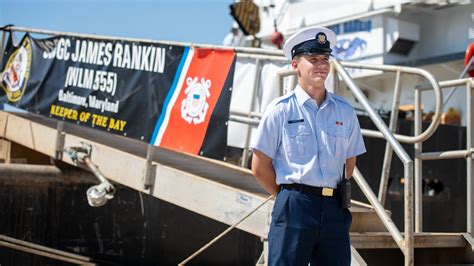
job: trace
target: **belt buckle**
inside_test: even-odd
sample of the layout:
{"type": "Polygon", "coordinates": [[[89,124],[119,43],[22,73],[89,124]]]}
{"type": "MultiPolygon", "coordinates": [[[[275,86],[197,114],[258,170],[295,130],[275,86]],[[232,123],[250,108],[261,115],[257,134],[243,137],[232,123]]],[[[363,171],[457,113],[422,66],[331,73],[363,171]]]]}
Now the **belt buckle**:
{"type": "Polygon", "coordinates": [[[322,195],[325,196],[332,197],[333,195],[333,190],[332,188],[328,188],[324,187],[322,190],[322,195]]]}

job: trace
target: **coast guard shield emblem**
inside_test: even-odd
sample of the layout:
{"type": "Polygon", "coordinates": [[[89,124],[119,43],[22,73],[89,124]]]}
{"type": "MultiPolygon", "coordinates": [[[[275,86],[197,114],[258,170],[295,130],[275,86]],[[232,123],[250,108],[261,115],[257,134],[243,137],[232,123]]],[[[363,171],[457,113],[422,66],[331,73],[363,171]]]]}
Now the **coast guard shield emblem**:
{"type": "Polygon", "coordinates": [[[21,46],[15,51],[11,54],[8,60],[2,73],[1,72],[0,86],[5,92],[9,101],[12,102],[16,102],[20,100],[24,93],[26,86],[28,82],[32,54],[30,41],[26,37],[21,46]]]}
{"type": "Polygon", "coordinates": [[[190,124],[192,123],[196,125],[203,122],[205,118],[209,106],[207,102],[207,99],[210,95],[209,89],[211,85],[211,81],[204,78],[203,77],[199,83],[197,77],[194,78],[188,77],[186,81],[187,83],[187,87],[185,91],[186,98],[182,101],[181,108],[181,116],[184,120],[190,124]]]}

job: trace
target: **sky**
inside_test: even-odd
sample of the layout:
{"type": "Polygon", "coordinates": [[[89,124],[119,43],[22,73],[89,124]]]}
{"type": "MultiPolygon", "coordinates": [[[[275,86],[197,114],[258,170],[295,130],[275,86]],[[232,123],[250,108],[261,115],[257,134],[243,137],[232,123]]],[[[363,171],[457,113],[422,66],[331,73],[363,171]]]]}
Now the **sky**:
{"type": "Polygon", "coordinates": [[[11,24],[22,27],[91,34],[137,38],[221,45],[225,36],[230,30],[233,20],[230,14],[229,4],[233,4],[233,0],[94,0],[0,0],[0,26],[11,24]]]}

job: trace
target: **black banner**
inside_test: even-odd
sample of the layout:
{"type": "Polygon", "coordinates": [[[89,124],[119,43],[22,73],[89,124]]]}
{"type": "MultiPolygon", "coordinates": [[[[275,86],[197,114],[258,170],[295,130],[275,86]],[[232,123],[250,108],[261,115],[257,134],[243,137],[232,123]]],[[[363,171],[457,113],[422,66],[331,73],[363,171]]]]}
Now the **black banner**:
{"type": "Polygon", "coordinates": [[[216,158],[224,157],[229,106],[235,61],[233,51],[227,50],[201,49],[155,43],[148,43],[114,40],[106,40],[61,36],[44,39],[36,39],[27,34],[18,46],[14,46],[11,33],[4,54],[0,84],[0,107],[5,103],[41,115],[141,140],[148,143],[181,151],[216,158]],[[178,140],[175,135],[183,135],[178,140]]]}

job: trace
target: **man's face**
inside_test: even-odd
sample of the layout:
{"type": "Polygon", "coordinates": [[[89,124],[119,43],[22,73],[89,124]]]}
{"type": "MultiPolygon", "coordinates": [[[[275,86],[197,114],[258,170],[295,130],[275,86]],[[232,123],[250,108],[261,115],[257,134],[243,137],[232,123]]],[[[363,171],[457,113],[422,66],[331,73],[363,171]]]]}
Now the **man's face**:
{"type": "Polygon", "coordinates": [[[328,75],[329,71],[329,55],[299,55],[292,60],[292,65],[295,70],[300,78],[311,84],[317,83],[324,82],[328,75]]]}

